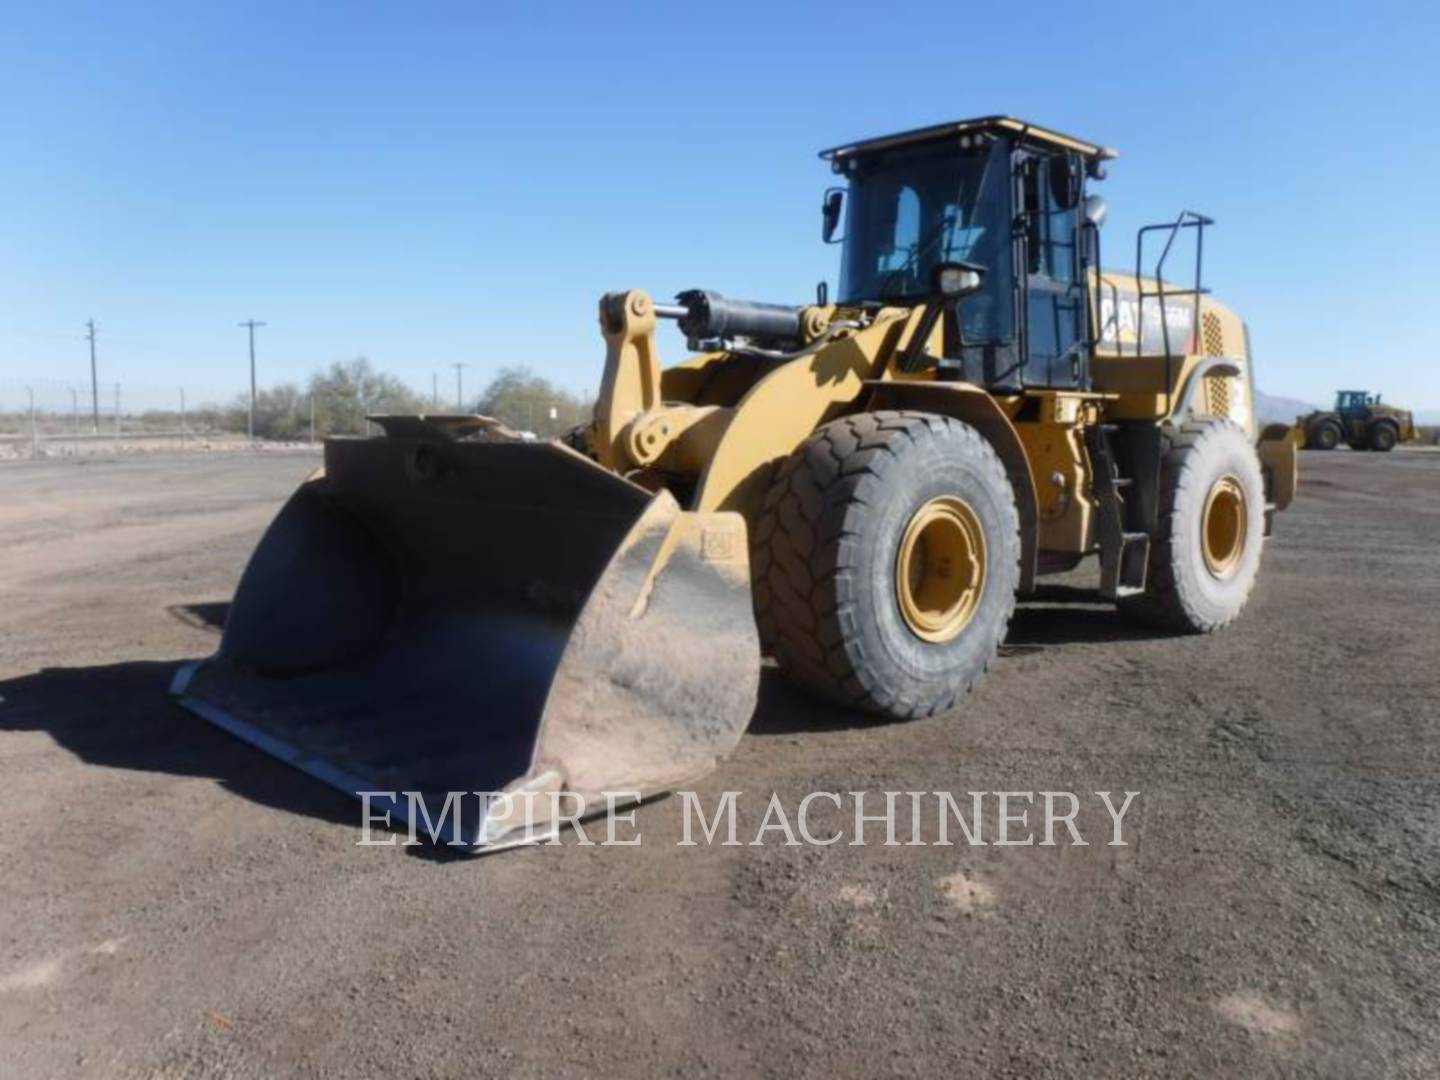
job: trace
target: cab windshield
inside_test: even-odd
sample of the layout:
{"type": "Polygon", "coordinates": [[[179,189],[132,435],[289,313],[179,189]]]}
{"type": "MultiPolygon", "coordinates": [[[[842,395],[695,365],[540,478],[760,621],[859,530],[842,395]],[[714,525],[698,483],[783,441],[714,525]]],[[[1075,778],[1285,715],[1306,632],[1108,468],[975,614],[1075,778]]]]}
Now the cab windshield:
{"type": "Polygon", "coordinates": [[[1008,287],[1008,273],[997,273],[1008,260],[1008,240],[1005,219],[1007,169],[1003,148],[997,143],[987,150],[959,151],[953,145],[904,148],[859,160],[850,175],[847,220],[839,291],[841,302],[904,300],[926,295],[932,269],[939,262],[968,261],[987,267],[986,287],[1008,287]]]}

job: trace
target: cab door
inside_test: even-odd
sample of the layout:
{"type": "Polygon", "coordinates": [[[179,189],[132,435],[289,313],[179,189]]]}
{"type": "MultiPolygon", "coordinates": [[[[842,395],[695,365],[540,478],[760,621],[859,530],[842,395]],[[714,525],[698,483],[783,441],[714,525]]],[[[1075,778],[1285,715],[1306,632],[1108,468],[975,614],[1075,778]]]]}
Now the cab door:
{"type": "Polygon", "coordinates": [[[1083,191],[1081,163],[1072,155],[1039,155],[1022,152],[1017,172],[1016,205],[1022,210],[1017,219],[1017,263],[1023,268],[1022,319],[1025,335],[1024,386],[1075,390],[1087,385],[1089,356],[1087,320],[1080,247],[1080,205],[1083,191]]]}

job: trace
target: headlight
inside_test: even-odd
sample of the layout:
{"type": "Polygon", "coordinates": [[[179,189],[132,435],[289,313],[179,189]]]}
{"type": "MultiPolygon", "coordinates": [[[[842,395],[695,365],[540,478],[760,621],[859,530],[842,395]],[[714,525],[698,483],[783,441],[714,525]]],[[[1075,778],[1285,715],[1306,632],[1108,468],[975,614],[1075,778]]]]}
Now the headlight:
{"type": "Polygon", "coordinates": [[[934,268],[932,282],[933,290],[937,295],[946,299],[952,299],[964,296],[976,291],[980,288],[985,271],[982,267],[965,263],[941,263],[934,268]]]}

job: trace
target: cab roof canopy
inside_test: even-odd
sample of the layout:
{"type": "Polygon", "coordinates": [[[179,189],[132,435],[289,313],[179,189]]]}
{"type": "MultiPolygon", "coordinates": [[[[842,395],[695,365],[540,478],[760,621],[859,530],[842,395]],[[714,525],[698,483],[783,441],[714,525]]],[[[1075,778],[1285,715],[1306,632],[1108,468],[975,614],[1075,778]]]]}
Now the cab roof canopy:
{"type": "Polygon", "coordinates": [[[950,122],[860,141],[822,151],[820,157],[838,163],[845,159],[887,149],[927,142],[935,142],[977,134],[1001,134],[1045,148],[1073,151],[1095,160],[1111,160],[1119,155],[1114,149],[1097,145],[1045,128],[1006,116],[989,116],[980,118],[950,122]]]}

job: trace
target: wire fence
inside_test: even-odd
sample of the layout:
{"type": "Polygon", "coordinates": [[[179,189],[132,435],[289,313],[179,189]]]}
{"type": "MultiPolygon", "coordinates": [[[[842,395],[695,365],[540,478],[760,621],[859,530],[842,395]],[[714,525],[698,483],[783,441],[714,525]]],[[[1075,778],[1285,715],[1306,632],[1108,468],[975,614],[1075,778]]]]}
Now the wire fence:
{"type": "Polygon", "coordinates": [[[138,435],[182,438],[217,433],[222,429],[220,398],[202,388],[172,387],[161,392],[153,387],[130,387],[120,383],[74,385],[52,380],[22,380],[0,379],[0,438],[11,444],[26,440],[35,448],[61,439],[73,443],[83,440],[110,439],[138,435]]]}
{"type": "MultiPolygon", "coordinates": [[[[126,448],[207,449],[247,443],[250,427],[248,392],[182,385],[163,387],[112,382],[93,387],[42,380],[21,381],[0,379],[0,457],[66,455],[126,448]]],[[[365,419],[365,402],[339,400],[333,395],[301,394],[290,406],[285,425],[277,425],[275,415],[261,413],[259,405],[274,409],[274,401],[262,394],[257,402],[256,431],[262,438],[284,442],[316,442],[326,434],[369,434],[371,426],[365,419]]]]}
{"type": "MultiPolygon", "coordinates": [[[[93,386],[52,380],[0,379],[0,457],[71,455],[114,449],[122,443],[169,449],[207,449],[247,443],[252,427],[248,389],[198,385],[164,385],[111,382],[93,386]]],[[[453,403],[414,393],[397,410],[394,401],[367,395],[363,386],[347,393],[316,393],[291,387],[261,390],[254,403],[253,430],[256,438],[273,443],[317,443],[330,435],[374,435],[379,430],[366,416],[392,411],[454,412],[453,403]]],[[[565,394],[508,398],[487,411],[508,426],[544,438],[558,435],[589,419],[591,405],[565,394]]],[[[467,402],[466,412],[480,411],[480,402],[467,402]]]]}

